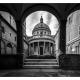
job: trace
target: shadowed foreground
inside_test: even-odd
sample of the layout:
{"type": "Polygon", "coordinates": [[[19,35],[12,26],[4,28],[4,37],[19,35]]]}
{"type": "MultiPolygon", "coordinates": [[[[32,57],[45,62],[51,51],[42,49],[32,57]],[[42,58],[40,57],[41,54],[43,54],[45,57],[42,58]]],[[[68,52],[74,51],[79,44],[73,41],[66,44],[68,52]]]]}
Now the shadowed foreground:
{"type": "Polygon", "coordinates": [[[57,69],[47,69],[49,70],[45,69],[23,69],[19,70],[0,70],[0,76],[3,77],[79,77],[80,75],[80,71],[74,71],[66,70],[68,71],[57,69]]]}

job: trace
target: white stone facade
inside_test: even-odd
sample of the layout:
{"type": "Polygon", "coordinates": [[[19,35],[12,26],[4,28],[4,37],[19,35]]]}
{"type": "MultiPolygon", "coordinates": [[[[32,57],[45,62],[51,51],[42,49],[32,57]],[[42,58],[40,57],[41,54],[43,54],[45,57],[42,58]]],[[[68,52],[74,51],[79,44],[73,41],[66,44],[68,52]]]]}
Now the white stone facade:
{"type": "Polygon", "coordinates": [[[10,21],[10,15],[5,12],[2,13],[1,11],[0,14],[3,17],[3,19],[0,19],[0,26],[1,26],[1,36],[0,37],[1,37],[1,54],[17,54],[17,50],[16,49],[17,49],[17,33],[16,33],[16,26],[13,18],[11,18],[11,25],[9,21],[10,21]],[[5,19],[4,21],[3,19],[5,19]],[[5,20],[7,20],[5,21],[5,20]],[[8,21],[6,22],[6,21],[8,21]],[[8,23],[7,23],[8,22],[8,23]]]}
{"type": "Polygon", "coordinates": [[[78,10],[70,14],[67,20],[66,29],[66,53],[69,54],[80,54],[80,10],[78,10]]]}

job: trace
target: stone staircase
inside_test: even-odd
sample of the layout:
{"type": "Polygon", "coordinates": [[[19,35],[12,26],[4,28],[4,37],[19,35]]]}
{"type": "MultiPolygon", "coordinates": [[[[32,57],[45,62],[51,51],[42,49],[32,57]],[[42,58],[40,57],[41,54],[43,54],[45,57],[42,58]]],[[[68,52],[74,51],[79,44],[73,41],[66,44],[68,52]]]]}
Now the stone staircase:
{"type": "Polygon", "coordinates": [[[27,69],[58,69],[59,67],[57,59],[25,59],[24,62],[24,66],[23,67],[27,69]]]}

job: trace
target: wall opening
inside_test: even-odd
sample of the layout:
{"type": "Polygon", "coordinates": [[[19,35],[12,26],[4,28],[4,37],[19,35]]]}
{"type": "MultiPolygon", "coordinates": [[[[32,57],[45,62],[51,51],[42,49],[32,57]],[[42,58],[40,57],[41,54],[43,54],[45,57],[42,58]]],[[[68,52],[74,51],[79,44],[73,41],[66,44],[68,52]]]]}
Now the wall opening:
{"type": "MultiPolygon", "coordinates": [[[[53,38],[53,41],[55,41],[55,45],[53,50],[49,49],[49,50],[54,51],[53,54],[54,52],[56,56],[56,51],[59,51],[59,36],[57,36],[56,38],[57,33],[59,35],[59,27],[60,25],[58,20],[56,16],[51,13],[47,11],[40,10],[38,11],[32,12],[32,13],[28,15],[23,23],[23,33],[25,37],[24,37],[27,43],[28,42],[29,44],[29,39],[30,39],[35,36],[37,37],[35,38],[39,37],[39,34],[41,37],[40,33],[42,33],[42,35],[46,35],[45,34],[47,35],[50,40],[52,35],[53,38]],[[33,31],[36,29],[34,29],[37,25],[38,23],[39,25],[40,21],[41,15],[43,19],[43,23],[45,23],[48,27],[49,25],[49,27],[51,31],[50,33],[46,32],[43,30],[38,30],[37,32],[37,28],[35,32],[33,31]],[[37,34],[38,36],[36,36],[37,34]]],[[[25,53],[24,54],[28,55],[29,53],[32,54],[29,52],[33,52],[34,51],[30,51],[27,53],[26,51],[28,51],[30,46],[28,46],[25,42],[24,45],[25,50],[24,48],[25,51],[24,51],[25,53]]],[[[38,53],[34,53],[37,55],[38,55],[38,53]]],[[[37,48],[36,51],[38,51],[37,48]]]]}
{"type": "Polygon", "coordinates": [[[80,54],[80,37],[79,39],[80,35],[80,10],[77,10],[73,12],[68,16],[67,20],[66,29],[66,53],[69,54],[80,54]]]}

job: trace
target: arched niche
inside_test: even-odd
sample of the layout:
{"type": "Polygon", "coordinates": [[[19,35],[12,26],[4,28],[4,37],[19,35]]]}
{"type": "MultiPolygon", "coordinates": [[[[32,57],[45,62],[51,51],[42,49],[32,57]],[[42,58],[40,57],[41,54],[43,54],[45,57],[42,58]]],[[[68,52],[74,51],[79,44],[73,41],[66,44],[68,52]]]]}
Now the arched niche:
{"type": "MultiPolygon", "coordinates": [[[[22,14],[21,21],[23,25],[23,22],[24,22],[27,16],[29,16],[32,13],[37,11],[46,11],[49,12],[54,15],[58,20],[59,21],[60,28],[62,23],[61,23],[61,16],[55,8],[50,6],[50,5],[47,4],[47,5],[46,4],[38,4],[38,5],[36,4],[31,6],[31,7],[28,8],[24,11],[23,15],[22,14]]],[[[62,43],[63,41],[61,43],[59,42],[59,49],[60,47],[63,46],[62,48],[64,47],[63,45],[66,45],[62,43]],[[63,44],[63,45],[62,45],[63,44]],[[61,46],[60,45],[61,45],[61,46]]],[[[63,32],[58,32],[58,34],[63,36],[61,33],[63,32]]],[[[59,37],[60,39],[62,39],[62,37],[59,37]]],[[[63,51],[64,51],[64,48],[63,51]]],[[[64,21],[64,20],[63,20],[64,21]]]]}

